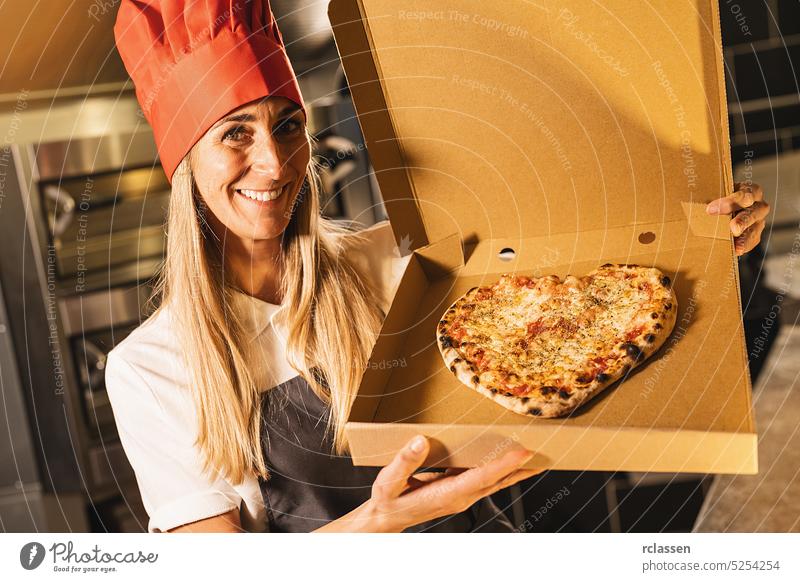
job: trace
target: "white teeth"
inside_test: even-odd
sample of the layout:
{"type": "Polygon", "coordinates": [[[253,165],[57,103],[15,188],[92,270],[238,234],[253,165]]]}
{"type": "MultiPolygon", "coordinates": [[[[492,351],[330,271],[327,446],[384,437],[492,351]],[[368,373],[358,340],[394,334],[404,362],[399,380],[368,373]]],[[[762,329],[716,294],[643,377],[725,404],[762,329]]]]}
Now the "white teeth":
{"type": "Polygon", "coordinates": [[[269,201],[277,199],[283,193],[285,186],[280,189],[272,191],[261,191],[241,189],[236,191],[251,199],[259,201],[269,201]]]}

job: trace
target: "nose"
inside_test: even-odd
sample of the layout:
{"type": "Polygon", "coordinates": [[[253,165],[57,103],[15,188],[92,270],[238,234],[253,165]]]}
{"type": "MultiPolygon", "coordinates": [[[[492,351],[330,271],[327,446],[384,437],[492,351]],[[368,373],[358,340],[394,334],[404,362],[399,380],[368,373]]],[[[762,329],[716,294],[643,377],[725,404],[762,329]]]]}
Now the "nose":
{"type": "Polygon", "coordinates": [[[287,161],[289,157],[280,143],[274,139],[273,135],[266,135],[260,139],[252,150],[251,170],[256,174],[269,179],[275,182],[281,182],[285,177],[287,173],[288,167],[287,161]]]}

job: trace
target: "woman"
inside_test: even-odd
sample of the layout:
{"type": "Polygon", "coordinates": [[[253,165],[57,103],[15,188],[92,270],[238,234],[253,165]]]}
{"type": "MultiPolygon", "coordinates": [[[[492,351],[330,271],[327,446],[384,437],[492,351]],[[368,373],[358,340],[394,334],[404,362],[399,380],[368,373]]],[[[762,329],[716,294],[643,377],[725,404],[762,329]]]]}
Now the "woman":
{"type": "Polygon", "coordinates": [[[459,474],[429,473],[411,476],[425,461],[429,445],[425,439],[414,440],[384,469],[352,467],[341,430],[393,289],[392,263],[400,263],[387,222],[356,235],[321,218],[302,99],[268,5],[260,3],[195,2],[190,8],[174,0],[161,3],[122,2],[115,27],[118,49],[136,85],[139,101],[152,126],[164,169],[172,184],[166,259],[158,290],[162,306],[107,356],[106,381],[122,443],[136,473],[152,531],[402,531],[410,528],[459,531],[509,529],[510,525],[486,496],[536,472],[517,469],[531,457],[527,451],[514,451],[499,460],[459,474]]]}
{"type": "MultiPolygon", "coordinates": [[[[487,496],[538,472],[522,468],[532,453],[519,449],[474,469],[418,474],[430,447],[425,437],[413,438],[385,468],[352,467],[343,433],[344,422],[404,261],[398,254],[387,222],[355,234],[321,217],[303,102],[267,2],[195,3],[124,0],[115,27],[118,49],[136,85],[139,101],[153,128],[162,164],[172,184],[165,265],[157,289],[162,304],[149,319],[109,353],[105,379],[123,446],[135,471],[152,531],[510,531],[510,525],[487,496]]],[[[752,224],[743,237],[757,242],[761,207],[753,203],[752,224]]],[[[734,200],[723,199],[719,211],[729,211],[734,200]]]]}

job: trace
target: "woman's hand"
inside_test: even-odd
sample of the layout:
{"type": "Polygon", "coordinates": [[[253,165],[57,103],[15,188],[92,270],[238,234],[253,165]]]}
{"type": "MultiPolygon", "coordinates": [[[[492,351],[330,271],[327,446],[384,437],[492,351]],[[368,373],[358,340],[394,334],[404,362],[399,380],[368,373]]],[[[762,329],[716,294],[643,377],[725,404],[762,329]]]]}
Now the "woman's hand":
{"type": "Polygon", "coordinates": [[[763,200],[763,192],[760,185],[752,183],[742,183],[736,182],[734,186],[736,191],[732,195],[715,200],[708,204],[706,209],[709,214],[733,214],[730,224],[730,228],[734,236],[736,255],[740,256],[752,250],[759,242],[765,226],[765,221],[770,209],[769,204],[763,200]]]}
{"type": "Polygon", "coordinates": [[[464,511],[477,501],[515,483],[541,473],[541,469],[527,470],[519,468],[534,455],[525,449],[512,451],[479,467],[468,469],[449,469],[443,473],[414,473],[424,462],[429,452],[429,443],[424,436],[416,436],[395,457],[392,462],[380,471],[373,485],[371,499],[349,514],[315,531],[345,531],[400,532],[407,528],[430,520],[464,511]]]}

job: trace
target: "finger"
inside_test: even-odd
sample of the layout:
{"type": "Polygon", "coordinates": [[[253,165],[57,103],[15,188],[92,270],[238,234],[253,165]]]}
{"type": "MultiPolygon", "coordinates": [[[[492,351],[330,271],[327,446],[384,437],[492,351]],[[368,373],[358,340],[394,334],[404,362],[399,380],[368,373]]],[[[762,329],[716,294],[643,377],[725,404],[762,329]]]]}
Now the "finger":
{"type": "Polygon", "coordinates": [[[706,208],[707,213],[712,214],[730,214],[740,209],[750,207],[756,201],[750,188],[746,190],[738,190],[729,196],[717,199],[709,203],[706,208]]]}
{"type": "Polygon", "coordinates": [[[762,232],[767,224],[763,221],[759,221],[745,231],[742,235],[735,237],[734,242],[736,254],[738,256],[745,254],[757,246],[760,241],[762,232]]]}
{"type": "Polygon", "coordinates": [[[437,480],[444,477],[448,477],[458,475],[466,471],[466,468],[447,468],[443,471],[435,471],[417,472],[408,480],[416,479],[422,482],[429,482],[437,480]]]}
{"type": "Polygon", "coordinates": [[[411,477],[409,478],[408,483],[412,486],[409,490],[415,489],[421,486],[438,480],[447,477],[455,476],[463,473],[469,469],[464,468],[448,468],[441,472],[428,472],[416,473],[411,477]]]}
{"type": "Polygon", "coordinates": [[[520,482],[533,477],[542,473],[545,469],[539,468],[537,469],[520,469],[514,472],[502,481],[491,488],[485,495],[489,495],[520,482]]]}
{"type": "Polygon", "coordinates": [[[397,453],[391,463],[385,467],[378,473],[372,487],[373,497],[397,497],[407,488],[409,479],[415,471],[419,469],[427,456],[429,449],[429,442],[423,435],[418,435],[409,441],[404,448],[397,453]]]}
{"type": "Polygon", "coordinates": [[[445,471],[426,471],[424,472],[418,472],[413,474],[408,480],[414,479],[421,482],[428,482],[448,476],[445,471]]]}
{"type": "Polygon", "coordinates": [[[423,473],[416,473],[408,479],[408,487],[404,493],[418,488],[431,483],[440,479],[446,478],[448,475],[444,472],[425,472],[423,473]]]}
{"type": "Polygon", "coordinates": [[[749,189],[752,193],[756,201],[763,200],[763,189],[759,184],[751,182],[735,182],[734,185],[734,191],[745,190],[749,189]]]}
{"type": "Polygon", "coordinates": [[[734,236],[738,236],[758,221],[763,221],[769,213],[770,208],[768,203],[761,201],[757,201],[750,207],[736,213],[730,222],[730,229],[734,236]]]}
{"type": "Polygon", "coordinates": [[[504,479],[533,457],[533,453],[524,449],[509,452],[501,457],[482,466],[470,469],[452,478],[458,481],[458,485],[464,492],[475,491],[480,491],[491,487],[504,479]]]}
{"type": "Polygon", "coordinates": [[[411,504],[408,511],[430,511],[431,506],[436,508],[435,516],[447,515],[461,511],[489,494],[488,489],[502,481],[532,457],[533,453],[523,450],[509,453],[498,459],[481,467],[465,470],[456,475],[449,475],[418,487],[406,497],[411,504]],[[485,483],[487,487],[480,487],[485,483]]]}

